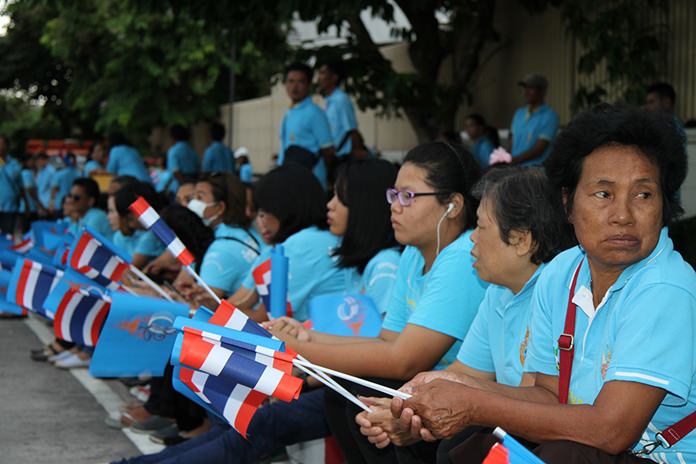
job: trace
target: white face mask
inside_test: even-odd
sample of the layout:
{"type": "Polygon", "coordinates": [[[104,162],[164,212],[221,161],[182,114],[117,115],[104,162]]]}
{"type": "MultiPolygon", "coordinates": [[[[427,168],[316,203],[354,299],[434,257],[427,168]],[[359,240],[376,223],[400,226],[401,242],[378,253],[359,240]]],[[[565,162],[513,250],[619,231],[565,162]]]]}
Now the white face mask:
{"type": "Polygon", "coordinates": [[[204,213],[207,208],[214,205],[214,203],[209,204],[197,199],[193,199],[188,203],[187,208],[193,212],[199,217],[201,218],[203,223],[208,227],[218,216],[218,215],[208,218],[204,218],[204,213]]]}

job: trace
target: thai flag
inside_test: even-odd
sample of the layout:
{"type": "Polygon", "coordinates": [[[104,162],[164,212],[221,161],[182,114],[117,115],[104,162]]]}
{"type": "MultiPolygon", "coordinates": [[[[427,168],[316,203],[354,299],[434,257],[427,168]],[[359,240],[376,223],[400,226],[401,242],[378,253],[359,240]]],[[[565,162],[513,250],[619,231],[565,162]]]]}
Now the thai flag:
{"type": "MultiPolygon", "coordinates": [[[[272,301],[271,297],[272,287],[272,258],[269,258],[254,269],[252,272],[257,291],[268,313],[272,313],[272,301]]],[[[292,307],[291,302],[287,301],[284,315],[292,317],[292,307]]],[[[275,315],[277,318],[279,315],[275,315]]]]}
{"type": "Polygon", "coordinates": [[[31,260],[19,258],[15,264],[9,285],[7,297],[9,301],[43,316],[53,319],[53,313],[44,309],[44,303],[47,297],[63,276],[63,272],[46,264],[41,264],[31,260]]]}
{"type": "Polygon", "coordinates": [[[70,286],[60,299],[54,320],[54,331],[57,338],[86,346],[95,346],[107,315],[110,308],[110,297],[74,286],[70,286]]]}
{"type": "Polygon", "coordinates": [[[544,462],[536,456],[529,450],[508,434],[502,429],[498,427],[492,433],[501,441],[493,446],[485,459],[482,464],[544,464],[544,462]]]}
{"type": "Polygon", "coordinates": [[[130,267],[127,257],[118,254],[104,237],[86,227],[73,244],[68,256],[68,263],[71,267],[105,287],[114,290],[120,287],[118,283],[124,274],[130,267]]]}
{"type": "Polygon", "coordinates": [[[20,242],[9,247],[10,250],[20,253],[26,253],[34,247],[35,243],[33,238],[29,233],[29,236],[25,238],[20,242]]]}
{"type": "Polygon", "coordinates": [[[167,248],[170,253],[184,266],[189,266],[195,261],[193,256],[169,227],[143,197],[139,197],[136,201],[131,204],[129,208],[136,216],[143,227],[152,231],[167,248]]]}
{"type": "Polygon", "coordinates": [[[265,337],[272,338],[272,334],[257,323],[249,318],[246,314],[225,300],[223,300],[207,323],[221,326],[232,329],[265,337]]]}

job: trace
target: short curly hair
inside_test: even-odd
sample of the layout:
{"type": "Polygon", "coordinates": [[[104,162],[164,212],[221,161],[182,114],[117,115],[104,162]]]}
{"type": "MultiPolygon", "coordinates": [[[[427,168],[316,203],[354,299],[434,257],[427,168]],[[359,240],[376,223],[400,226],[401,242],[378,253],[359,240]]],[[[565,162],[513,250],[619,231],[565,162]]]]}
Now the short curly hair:
{"type": "Polygon", "coordinates": [[[686,176],[687,168],[687,157],[685,149],[685,137],[675,117],[669,114],[647,111],[640,108],[623,104],[600,104],[593,108],[578,114],[565,129],[561,131],[554,142],[552,153],[545,163],[546,173],[558,195],[566,194],[566,209],[569,214],[572,209],[574,195],[581,176],[584,159],[599,148],[612,145],[633,146],[660,169],[660,186],[663,198],[663,225],[669,225],[683,213],[678,196],[678,191],[686,176]]]}

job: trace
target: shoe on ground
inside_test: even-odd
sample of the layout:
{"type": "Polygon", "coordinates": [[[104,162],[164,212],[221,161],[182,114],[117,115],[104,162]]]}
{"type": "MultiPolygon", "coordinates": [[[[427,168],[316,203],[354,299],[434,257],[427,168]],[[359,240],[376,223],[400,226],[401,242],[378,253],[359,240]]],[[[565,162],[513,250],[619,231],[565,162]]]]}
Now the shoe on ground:
{"type": "Polygon", "coordinates": [[[155,443],[160,444],[164,444],[165,440],[172,439],[178,435],[179,435],[179,429],[175,423],[156,431],[150,434],[150,440],[155,443]]]}
{"type": "Polygon", "coordinates": [[[72,356],[69,356],[61,360],[55,362],[55,366],[59,368],[66,369],[81,368],[85,368],[89,367],[90,363],[90,359],[84,359],[80,358],[77,354],[72,353],[72,356]]]}
{"type": "Polygon", "coordinates": [[[144,403],[148,400],[150,396],[151,390],[149,384],[144,386],[135,386],[129,389],[130,395],[134,397],[138,400],[144,403]]]}
{"type": "Polygon", "coordinates": [[[66,350],[50,356],[48,357],[48,361],[55,364],[56,363],[65,359],[72,356],[76,356],[76,354],[70,351],[66,350]]]}
{"type": "Polygon", "coordinates": [[[169,426],[173,423],[173,419],[161,417],[162,416],[153,415],[147,419],[142,421],[138,421],[134,422],[131,426],[131,430],[137,433],[144,434],[150,434],[158,430],[164,429],[164,428],[169,426]]]}

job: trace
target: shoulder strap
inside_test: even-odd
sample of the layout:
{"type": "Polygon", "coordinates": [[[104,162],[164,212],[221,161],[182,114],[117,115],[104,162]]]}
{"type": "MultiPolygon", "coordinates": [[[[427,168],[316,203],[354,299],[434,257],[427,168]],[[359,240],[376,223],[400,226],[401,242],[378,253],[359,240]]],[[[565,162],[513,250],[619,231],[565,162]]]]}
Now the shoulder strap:
{"type": "Polygon", "coordinates": [[[574,338],[576,315],[576,305],[572,302],[580,269],[584,260],[583,259],[578,266],[575,272],[571,283],[568,300],[564,332],[560,335],[558,340],[559,356],[559,404],[567,404],[574,352],[574,338]]]}
{"type": "MultiPolygon", "coordinates": [[[[258,248],[255,248],[246,242],[235,237],[223,237],[225,236],[221,237],[215,238],[218,239],[234,241],[243,245],[254,252],[257,256],[261,254],[258,248]]],[[[255,237],[247,231],[250,237],[254,240],[258,247],[259,244],[255,237]]]]}

